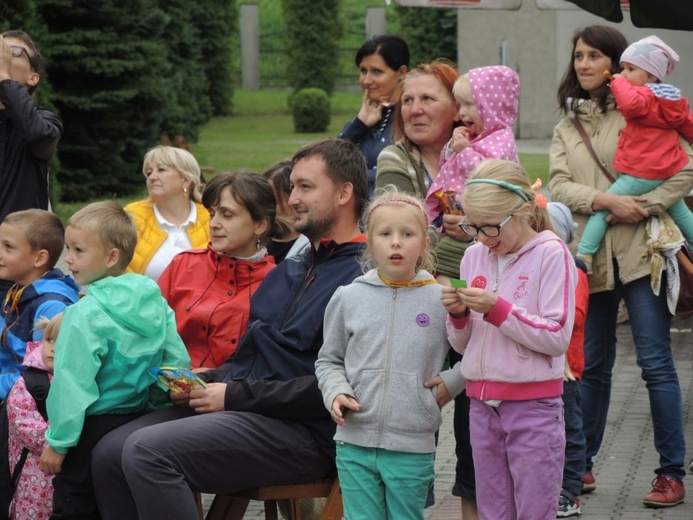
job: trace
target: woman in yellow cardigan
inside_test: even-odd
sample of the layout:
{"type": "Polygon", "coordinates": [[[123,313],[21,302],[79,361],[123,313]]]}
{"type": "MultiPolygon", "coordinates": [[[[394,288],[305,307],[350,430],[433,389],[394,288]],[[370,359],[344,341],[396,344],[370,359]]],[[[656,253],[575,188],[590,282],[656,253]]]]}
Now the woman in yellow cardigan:
{"type": "Polygon", "coordinates": [[[148,151],[144,158],[143,169],[149,195],[148,199],[129,204],[124,208],[133,216],[138,232],[138,241],[133,258],[128,267],[127,271],[146,275],[156,281],[175,255],[182,251],[206,247],[210,239],[208,212],[200,202],[204,187],[199,166],[193,155],[184,149],[159,145],[148,151]]]}

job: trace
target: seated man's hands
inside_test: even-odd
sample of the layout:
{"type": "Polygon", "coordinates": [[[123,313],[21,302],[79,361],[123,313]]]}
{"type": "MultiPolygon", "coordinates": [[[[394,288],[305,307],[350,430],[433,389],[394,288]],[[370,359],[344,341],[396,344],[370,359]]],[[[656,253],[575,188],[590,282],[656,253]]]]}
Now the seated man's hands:
{"type": "Polygon", "coordinates": [[[189,395],[188,405],[198,413],[205,413],[223,411],[225,410],[225,398],[227,383],[209,383],[206,389],[193,390],[189,395]]]}

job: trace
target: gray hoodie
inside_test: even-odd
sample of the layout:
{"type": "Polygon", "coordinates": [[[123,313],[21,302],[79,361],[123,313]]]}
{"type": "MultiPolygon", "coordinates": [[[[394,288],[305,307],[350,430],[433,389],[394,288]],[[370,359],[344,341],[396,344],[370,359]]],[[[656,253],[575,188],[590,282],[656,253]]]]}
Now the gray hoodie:
{"type": "MultiPolygon", "coordinates": [[[[347,286],[340,287],[330,301],[325,312],[324,341],[316,362],[316,373],[326,409],[331,410],[332,401],[341,393],[355,397],[362,406],[360,412],[347,412],[345,426],[337,428],[335,440],[365,447],[374,447],[413,453],[431,453],[435,451],[434,435],[442,420],[436,401],[436,390],[425,388],[423,383],[439,373],[449,349],[445,328],[447,313],[440,301],[441,286],[437,284],[403,288],[390,288],[380,278],[376,270],[371,270],[347,286]]],[[[464,389],[464,380],[456,367],[440,374],[453,398],[464,389]]],[[[433,279],[427,271],[419,271],[413,281],[433,279]]]]}

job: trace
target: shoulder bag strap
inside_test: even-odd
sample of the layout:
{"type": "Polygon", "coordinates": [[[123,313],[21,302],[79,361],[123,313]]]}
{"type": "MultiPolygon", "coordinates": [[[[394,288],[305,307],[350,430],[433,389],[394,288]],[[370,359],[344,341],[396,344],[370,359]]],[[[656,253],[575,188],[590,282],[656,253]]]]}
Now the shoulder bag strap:
{"type": "Polygon", "coordinates": [[[592,157],[600,169],[603,174],[608,178],[611,183],[615,182],[614,178],[608,171],[599,159],[593,147],[590,139],[581,123],[577,117],[570,117],[571,121],[575,127],[592,157]]]}
{"type": "Polygon", "coordinates": [[[403,140],[400,145],[406,154],[410,163],[413,167],[416,173],[417,181],[420,190],[422,194],[421,198],[425,199],[427,194],[427,190],[424,179],[428,174],[422,169],[422,162],[417,162],[415,158],[411,153],[403,140]]]}

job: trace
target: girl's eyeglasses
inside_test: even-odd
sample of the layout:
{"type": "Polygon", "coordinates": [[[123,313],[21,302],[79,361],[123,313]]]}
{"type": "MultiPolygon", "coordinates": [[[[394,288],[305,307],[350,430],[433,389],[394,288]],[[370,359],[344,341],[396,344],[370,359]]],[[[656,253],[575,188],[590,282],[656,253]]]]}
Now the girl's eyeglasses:
{"type": "Polygon", "coordinates": [[[486,236],[491,238],[499,236],[502,228],[505,224],[509,222],[514,215],[511,214],[503,220],[499,225],[490,225],[476,226],[468,223],[465,216],[460,222],[459,226],[468,236],[477,236],[481,232],[486,236]]]}

